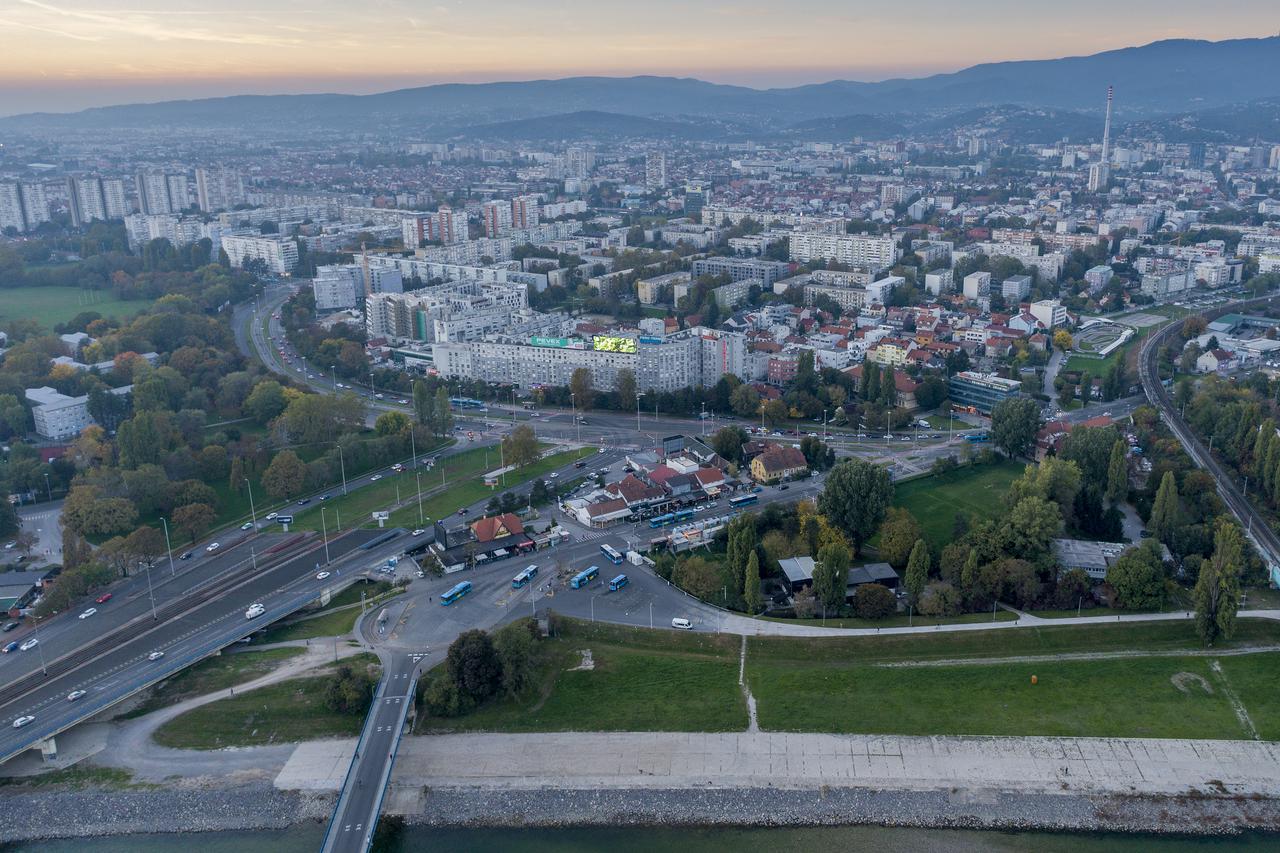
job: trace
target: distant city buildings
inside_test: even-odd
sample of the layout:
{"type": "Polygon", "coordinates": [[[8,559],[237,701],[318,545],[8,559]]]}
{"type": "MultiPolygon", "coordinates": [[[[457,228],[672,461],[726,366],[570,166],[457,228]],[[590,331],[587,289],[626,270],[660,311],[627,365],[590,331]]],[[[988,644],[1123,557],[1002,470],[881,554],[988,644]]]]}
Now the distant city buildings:
{"type": "Polygon", "coordinates": [[[242,177],[239,171],[230,169],[210,168],[197,168],[196,173],[196,183],[198,204],[201,210],[209,213],[230,209],[245,202],[245,191],[242,177]]]}

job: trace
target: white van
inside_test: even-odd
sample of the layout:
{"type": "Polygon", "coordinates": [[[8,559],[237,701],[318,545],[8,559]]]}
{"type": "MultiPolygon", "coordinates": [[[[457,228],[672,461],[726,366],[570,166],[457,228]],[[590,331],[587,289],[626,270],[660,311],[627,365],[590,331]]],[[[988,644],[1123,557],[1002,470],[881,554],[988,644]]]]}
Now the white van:
{"type": "Polygon", "coordinates": [[[265,607],[260,603],[253,603],[245,612],[245,619],[253,619],[261,615],[265,612],[265,607]]]}
{"type": "Polygon", "coordinates": [[[678,629],[690,630],[694,627],[692,622],[688,619],[683,617],[676,617],[671,620],[672,627],[678,629]]]}

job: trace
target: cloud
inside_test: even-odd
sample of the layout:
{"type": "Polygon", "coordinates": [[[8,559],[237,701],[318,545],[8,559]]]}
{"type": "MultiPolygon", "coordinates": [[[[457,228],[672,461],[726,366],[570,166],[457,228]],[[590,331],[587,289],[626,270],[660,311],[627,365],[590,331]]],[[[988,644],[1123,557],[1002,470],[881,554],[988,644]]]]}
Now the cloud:
{"type": "MultiPolygon", "coordinates": [[[[168,25],[158,20],[150,13],[138,11],[123,11],[110,14],[61,8],[38,0],[16,0],[21,4],[67,20],[91,23],[96,30],[106,30],[162,41],[180,40],[241,45],[270,46],[295,46],[305,43],[300,39],[287,39],[261,34],[223,33],[201,28],[181,28],[168,25]]],[[[96,38],[45,28],[49,32],[80,40],[101,40],[96,38]]],[[[34,25],[27,25],[32,28],[40,28],[34,25]]]]}

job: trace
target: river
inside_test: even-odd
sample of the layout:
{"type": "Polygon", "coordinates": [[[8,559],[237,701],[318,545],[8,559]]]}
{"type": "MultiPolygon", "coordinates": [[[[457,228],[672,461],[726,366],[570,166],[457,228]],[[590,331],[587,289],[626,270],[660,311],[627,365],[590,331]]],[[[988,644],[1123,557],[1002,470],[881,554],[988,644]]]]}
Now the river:
{"type": "MultiPolygon", "coordinates": [[[[1178,853],[1207,850],[1258,853],[1280,849],[1280,837],[1260,834],[1215,838],[1197,838],[1108,834],[1069,834],[871,827],[836,828],[734,829],[639,828],[527,829],[408,829],[395,853],[414,851],[437,853],[586,853],[605,849],[612,853],[650,853],[655,850],[679,849],[684,853],[812,853],[826,851],[873,850],[877,853],[973,853],[1034,850],[1038,853],[1126,853],[1136,850],[1178,853]]],[[[145,835],[0,845],[2,853],[187,853],[194,848],[204,853],[313,853],[319,848],[324,828],[313,826],[286,831],[145,835]]]]}

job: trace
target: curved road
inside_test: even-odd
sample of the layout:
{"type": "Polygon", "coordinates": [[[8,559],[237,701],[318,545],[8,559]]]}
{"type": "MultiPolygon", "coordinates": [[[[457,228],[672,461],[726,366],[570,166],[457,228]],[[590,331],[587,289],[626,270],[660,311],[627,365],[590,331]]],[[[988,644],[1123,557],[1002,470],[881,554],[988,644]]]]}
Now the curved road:
{"type": "MultiPolygon", "coordinates": [[[[1213,474],[1220,495],[1269,564],[1276,565],[1280,560],[1280,539],[1265,520],[1243,496],[1231,472],[1217,462],[1174,407],[1172,397],[1160,380],[1157,358],[1160,347],[1176,336],[1181,324],[1174,321],[1148,337],[1141,349],[1139,363],[1140,380],[1147,398],[1160,414],[1196,464],[1213,474]]],[[[1225,304],[1200,315],[1210,320],[1238,310],[1274,305],[1280,300],[1280,296],[1269,296],[1225,304]]]]}

